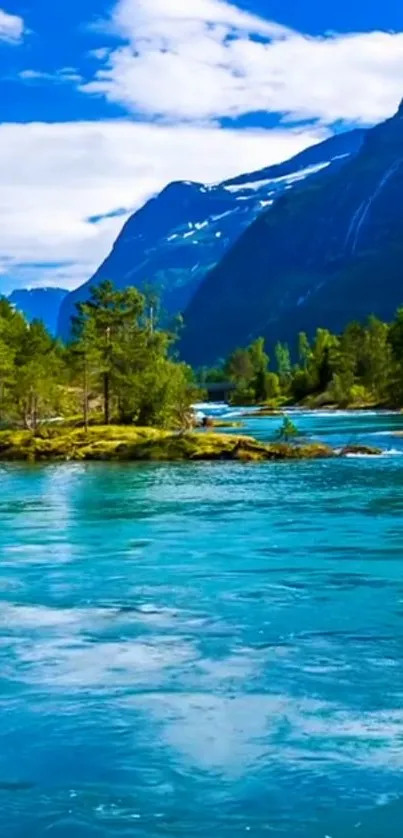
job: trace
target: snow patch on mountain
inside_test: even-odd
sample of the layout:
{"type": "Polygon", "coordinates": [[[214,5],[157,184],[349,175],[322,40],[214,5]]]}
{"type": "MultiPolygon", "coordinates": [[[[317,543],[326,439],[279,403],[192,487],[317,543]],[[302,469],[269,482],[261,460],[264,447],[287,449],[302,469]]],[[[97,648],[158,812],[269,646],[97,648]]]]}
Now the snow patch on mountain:
{"type": "MultiPolygon", "coordinates": [[[[231,184],[224,187],[227,191],[234,193],[248,191],[257,191],[272,186],[277,186],[283,183],[288,185],[303,180],[311,175],[317,173],[331,165],[332,160],[309,166],[294,173],[273,178],[253,181],[246,183],[231,184]]],[[[347,155],[342,155],[333,159],[339,159],[347,155]]],[[[268,194],[275,194],[273,192],[268,194]]]]}
{"type": "Polygon", "coordinates": [[[127,220],[111,253],[92,278],[85,285],[69,294],[62,305],[59,324],[59,335],[67,338],[70,328],[70,318],[75,314],[77,302],[88,299],[89,287],[111,277],[119,289],[133,283],[141,290],[151,281],[161,296],[161,307],[169,316],[178,312],[184,312],[205,277],[220,261],[237,240],[261,213],[271,212],[273,203],[284,194],[309,178],[318,176],[346,165],[350,156],[358,151],[365,134],[363,130],[333,137],[285,162],[217,184],[208,185],[189,181],[171,183],[127,220]]]}

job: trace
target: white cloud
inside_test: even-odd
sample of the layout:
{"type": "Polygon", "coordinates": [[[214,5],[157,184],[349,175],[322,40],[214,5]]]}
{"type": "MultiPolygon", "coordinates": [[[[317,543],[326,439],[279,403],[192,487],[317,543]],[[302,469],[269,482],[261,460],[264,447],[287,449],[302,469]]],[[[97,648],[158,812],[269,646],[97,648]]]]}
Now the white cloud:
{"type": "Polygon", "coordinates": [[[160,126],[120,121],[92,123],[0,125],[0,291],[29,284],[74,286],[88,279],[107,254],[125,219],[121,217],[107,218],[94,225],[87,220],[91,216],[107,214],[121,207],[136,208],[171,180],[180,179],[215,181],[283,160],[323,137],[320,132],[295,132],[283,129],[268,131],[234,131],[211,127],[181,126],[160,126]]]}
{"type": "Polygon", "coordinates": [[[4,41],[12,43],[18,43],[22,38],[24,31],[24,22],[22,18],[18,16],[10,14],[0,8],[0,41],[4,41]]]}
{"type": "Polygon", "coordinates": [[[45,78],[45,79],[50,77],[50,74],[39,71],[28,69],[19,72],[19,78],[23,80],[28,80],[28,81],[32,80],[41,79],[45,78]]]}
{"type": "Polygon", "coordinates": [[[234,117],[260,110],[280,112],[295,119],[315,118],[328,125],[340,119],[365,124],[384,119],[395,109],[403,94],[403,33],[377,32],[308,37],[264,19],[241,11],[233,3],[215,0],[118,0],[108,26],[121,38],[121,44],[106,57],[101,55],[102,64],[93,80],[81,88],[88,93],[101,94],[135,112],[170,120],[211,121],[223,116],[234,117]]]}
{"type": "MultiPolygon", "coordinates": [[[[118,121],[91,123],[0,125],[0,290],[24,284],[59,284],[72,287],[86,280],[107,254],[125,219],[121,217],[104,219],[92,225],[87,218],[105,215],[121,207],[135,209],[172,179],[215,181],[286,159],[324,136],[322,128],[306,128],[298,132],[280,128],[271,131],[231,130],[217,127],[217,118],[234,118],[256,111],[272,111],[297,120],[316,119],[322,127],[340,119],[353,122],[372,123],[391,115],[403,93],[403,33],[378,32],[310,38],[267,20],[240,10],[235,3],[222,0],[118,0],[106,25],[109,47],[102,43],[89,54],[99,68],[95,78],[84,86],[75,68],[64,68],[52,75],[28,67],[19,76],[26,83],[69,82],[89,94],[102,95],[146,119],[158,117],[163,124],[118,121]],[[118,37],[118,46],[110,47],[111,31],[118,37]]],[[[0,39],[18,42],[25,28],[22,19],[0,11],[0,39]]]]}
{"type": "Polygon", "coordinates": [[[69,67],[61,68],[61,69],[54,73],[32,69],[26,69],[19,72],[18,77],[23,81],[35,83],[52,82],[57,84],[68,83],[82,83],[82,77],[75,68],[69,67]]]}

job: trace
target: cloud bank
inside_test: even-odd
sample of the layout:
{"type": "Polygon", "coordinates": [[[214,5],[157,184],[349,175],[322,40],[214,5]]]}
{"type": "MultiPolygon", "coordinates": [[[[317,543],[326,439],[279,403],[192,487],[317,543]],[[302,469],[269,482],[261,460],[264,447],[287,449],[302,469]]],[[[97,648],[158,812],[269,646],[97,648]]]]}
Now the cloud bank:
{"type": "Polygon", "coordinates": [[[292,120],[316,120],[329,126],[339,120],[361,124],[370,124],[385,118],[395,110],[403,94],[403,33],[373,32],[310,37],[259,17],[242,12],[233,3],[217,0],[119,0],[106,27],[120,39],[119,45],[102,60],[94,79],[82,87],[86,93],[100,95],[146,117],[174,121],[214,121],[223,117],[235,118],[258,111],[277,112],[292,120]]]}
{"type": "Polygon", "coordinates": [[[57,285],[73,287],[88,279],[109,251],[125,220],[120,210],[125,207],[128,214],[172,180],[189,179],[207,182],[215,181],[283,160],[322,138],[321,132],[311,131],[234,131],[208,127],[182,126],[160,126],[121,121],[55,124],[0,124],[0,291],[6,292],[13,287],[32,285],[57,285]]]}
{"type": "MultiPolygon", "coordinates": [[[[19,73],[21,84],[70,84],[87,95],[100,97],[100,114],[105,99],[123,106],[128,121],[75,122],[63,124],[0,125],[0,292],[21,285],[60,285],[71,287],[86,281],[107,254],[125,220],[124,208],[128,214],[173,179],[215,181],[281,161],[325,137],[335,123],[372,124],[393,114],[403,92],[403,33],[375,32],[310,37],[239,9],[235,3],[222,0],[117,0],[108,18],[93,27],[99,43],[85,58],[91,60],[96,73],[84,83],[79,70],[64,67],[52,74],[30,66],[19,73]],[[260,112],[277,114],[278,127],[271,130],[231,130],[228,125],[253,113],[256,124],[260,112]],[[290,129],[290,121],[300,125],[299,130],[290,129]]],[[[0,10],[0,39],[17,44],[24,35],[24,20],[0,10]]]]}

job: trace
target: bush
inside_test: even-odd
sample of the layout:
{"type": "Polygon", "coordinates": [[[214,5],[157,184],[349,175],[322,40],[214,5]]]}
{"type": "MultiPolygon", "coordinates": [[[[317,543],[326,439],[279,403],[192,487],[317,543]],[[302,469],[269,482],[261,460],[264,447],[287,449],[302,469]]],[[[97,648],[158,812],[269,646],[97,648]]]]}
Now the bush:
{"type": "Polygon", "coordinates": [[[280,441],[289,443],[293,441],[301,435],[298,429],[288,416],[285,417],[283,422],[277,433],[277,437],[280,441]]]}

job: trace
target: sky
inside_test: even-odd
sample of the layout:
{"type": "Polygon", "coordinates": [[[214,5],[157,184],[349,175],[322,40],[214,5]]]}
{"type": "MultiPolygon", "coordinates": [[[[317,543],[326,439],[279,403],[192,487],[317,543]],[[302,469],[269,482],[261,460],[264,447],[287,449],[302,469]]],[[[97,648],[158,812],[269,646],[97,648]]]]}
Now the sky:
{"type": "Polygon", "coordinates": [[[392,115],[403,96],[403,3],[395,0],[175,0],[0,0],[0,294],[17,287],[52,286],[72,288],[88,279],[108,253],[126,218],[170,181],[180,179],[213,182],[281,161],[337,131],[372,125],[392,115]]]}

